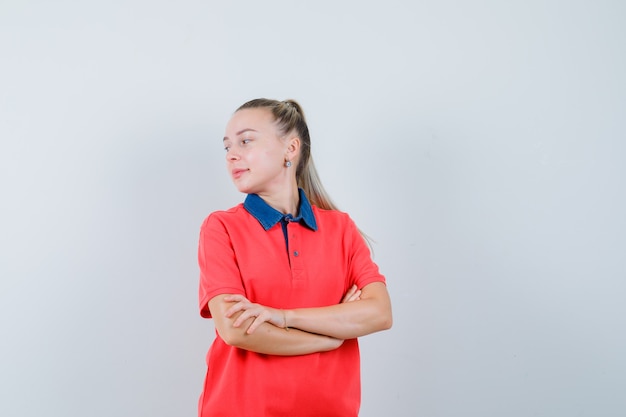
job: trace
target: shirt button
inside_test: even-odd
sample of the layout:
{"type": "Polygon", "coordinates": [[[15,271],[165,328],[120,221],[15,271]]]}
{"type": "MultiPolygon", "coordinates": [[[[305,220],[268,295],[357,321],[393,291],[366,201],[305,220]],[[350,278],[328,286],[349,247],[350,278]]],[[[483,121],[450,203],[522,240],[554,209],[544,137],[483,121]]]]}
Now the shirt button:
{"type": "Polygon", "coordinates": [[[299,256],[299,252],[298,251],[294,251],[293,254],[296,258],[297,257],[299,256]]]}

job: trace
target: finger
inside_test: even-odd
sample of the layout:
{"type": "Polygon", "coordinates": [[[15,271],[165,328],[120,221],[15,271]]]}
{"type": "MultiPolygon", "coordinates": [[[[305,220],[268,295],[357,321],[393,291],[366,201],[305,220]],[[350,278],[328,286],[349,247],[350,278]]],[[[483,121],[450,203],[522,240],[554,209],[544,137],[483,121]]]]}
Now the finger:
{"type": "Polygon", "coordinates": [[[226,317],[229,318],[233,315],[239,311],[246,311],[254,308],[256,306],[255,305],[246,300],[247,301],[242,301],[235,304],[228,309],[225,314],[226,317]]]}
{"type": "Polygon", "coordinates": [[[361,292],[355,284],[351,290],[346,296],[346,300],[345,302],[355,301],[360,295],[361,292]]]}
{"type": "Polygon", "coordinates": [[[229,318],[237,312],[242,310],[244,309],[240,302],[232,306],[230,307],[229,307],[225,314],[225,317],[229,318]]]}
{"type": "Polygon", "coordinates": [[[350,298],[354,293],[357,289],[357,287],[358,286],[355,285],[351,286],[345,295],[342,300],[342,302],[347,302],[351,299],[350,298]]]}
{"type": "Polygon", "coordinates": [[[258,320],[258,316],[251,324],[246,331],[247,334],[252,334],[258,327],[258,326],[263,322],[258,320]]]}
{"type": "Polygon", "coordinates": [[[228,295],[224,297],[224,301],[229,302],[234,302],[245,301],[249,301],[243,295],[237,294],[231,294],[233,295],[228,295]]]}
{"type": "Polygon", "coordinates": [[[249,327],[246,332],[247,334],[251,334],[262,324],[270,319],[272,317],[268,314],[262,313],[257,316],[256,317],[249,327]]]}
{"type": "Polygon", "coordinates": [[[351,296],[347,302],[350,302],[360,300],[361,290],[358,290],[358,291],[351,295],[351,296]]]}
{"type": "Polygon", "coordinates": [[[233,327],[237,327],[241,326],[244,322],[251,318],[255,318],[257,317],[259,313],[253,310],[245,310],[233,323],[233,327]]]}

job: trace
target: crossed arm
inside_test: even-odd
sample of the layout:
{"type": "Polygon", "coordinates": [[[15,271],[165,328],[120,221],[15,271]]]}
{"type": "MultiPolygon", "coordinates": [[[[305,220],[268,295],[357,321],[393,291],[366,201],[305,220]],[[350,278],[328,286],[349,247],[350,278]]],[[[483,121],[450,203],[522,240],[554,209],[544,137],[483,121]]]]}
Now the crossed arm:
{"type": "Polygon", "coordinates": [[[354,287],[349,290],[340,304],[324,307],[281,310],[250,302],[244,296],[223,294],[212,298],[208,303],[218,333],[227,344],[255,352],[276,355],[299,355],[332,350],[340,346],[344,340],[358,337],[378,331],[390,328],[392,324],[391,304],[385,284],[377,282],[366,285],[360,290],[354,287]]]}

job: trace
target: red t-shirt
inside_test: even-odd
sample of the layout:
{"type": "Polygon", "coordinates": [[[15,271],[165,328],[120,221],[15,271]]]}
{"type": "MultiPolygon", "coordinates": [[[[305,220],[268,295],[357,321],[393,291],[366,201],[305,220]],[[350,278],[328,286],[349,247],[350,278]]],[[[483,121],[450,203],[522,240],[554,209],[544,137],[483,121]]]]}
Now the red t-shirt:
{"type": "MultiPolygon", "coordinates": [[[[242,294],[253,302],[281,309],[328,306],[340,303],[343,296],[354,283],[360,288],[374,282],[386,282],[371,258],[367,245],[353,222],[347,214],[337,211],[322,210],[312,205],[317,231],[300,222],[286,222],[286,235],[280,221],[267,229],[240,204],[230,210],[214,212],[204,222],[201,229],[199,247],[200,284],[199,295],[201,316],[209,318],[208,301],[219,294],[242,294]]],[[[306,417],[357,417],[360,405],[360,359],[357,339],[347,340],[339,348],[332,351],[298,356],[265,355],[226,345],[216,331],[216,337],[207,355],[208,368],[203,392],[199,404],[199,416],[204,417],[306,417]]]]}

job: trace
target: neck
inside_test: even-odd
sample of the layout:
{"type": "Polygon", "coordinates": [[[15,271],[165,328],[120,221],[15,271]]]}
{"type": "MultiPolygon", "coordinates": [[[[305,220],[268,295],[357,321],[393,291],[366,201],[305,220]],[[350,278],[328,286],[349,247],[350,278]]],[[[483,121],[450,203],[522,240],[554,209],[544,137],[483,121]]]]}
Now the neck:
{"type": "Polygon", "coordinates": [[[299,196],[298,189],[296,183],[292,186],[272,193],[267,193],[259,194],[260,197],[272,207],[284,214],[291,214],[294,216],[298,216],[299,196]]]}

